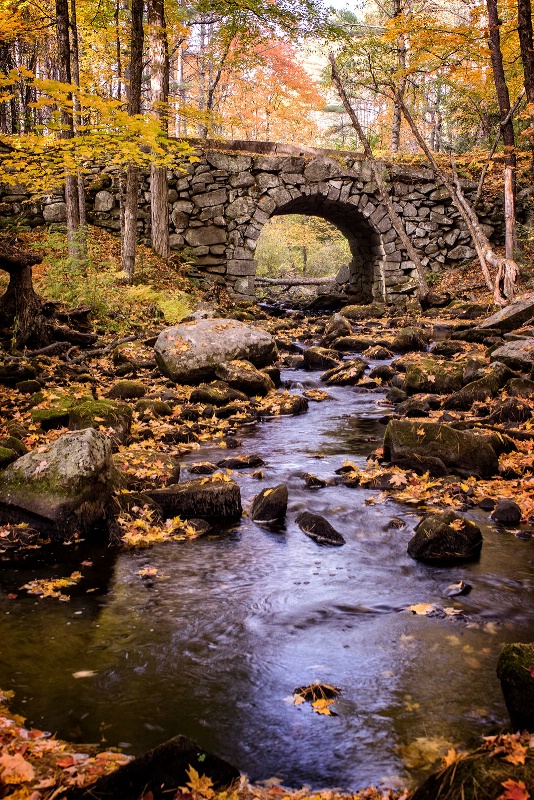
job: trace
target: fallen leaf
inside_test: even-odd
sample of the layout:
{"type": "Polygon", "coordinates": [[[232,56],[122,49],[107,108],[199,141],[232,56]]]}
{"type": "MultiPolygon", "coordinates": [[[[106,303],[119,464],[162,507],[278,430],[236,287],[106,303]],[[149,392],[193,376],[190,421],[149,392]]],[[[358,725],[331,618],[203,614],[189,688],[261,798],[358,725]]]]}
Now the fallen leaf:
{"type": "Polygon", "coordinates": [[[35,772],[33,767],[19,752],[12,756],[6,753],[0,757],[0,777],[3,783],[8,784],[18,784],[33,780],[35,776],[35,772]]]}
{"type": "Polygon", "coordinates": [[[528,800],[531,796],[527,790],[524,781],[515,781],[510,779],[500,784],[505,788],[505,792],[499,796],[498,800],[528,800]]]}

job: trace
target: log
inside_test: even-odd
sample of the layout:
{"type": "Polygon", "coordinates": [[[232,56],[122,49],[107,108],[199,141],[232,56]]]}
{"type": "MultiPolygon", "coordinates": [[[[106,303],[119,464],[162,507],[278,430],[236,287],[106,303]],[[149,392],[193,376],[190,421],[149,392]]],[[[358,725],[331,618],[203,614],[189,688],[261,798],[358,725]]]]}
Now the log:
{"type": "Polygon", "coordinates": [[[327,278],[293,278],[295,277],[287,278],[272,278],[256,277],[256,282],[270,285],[287,286],[315,286],[335,284],[335,277],[327,278]]]}

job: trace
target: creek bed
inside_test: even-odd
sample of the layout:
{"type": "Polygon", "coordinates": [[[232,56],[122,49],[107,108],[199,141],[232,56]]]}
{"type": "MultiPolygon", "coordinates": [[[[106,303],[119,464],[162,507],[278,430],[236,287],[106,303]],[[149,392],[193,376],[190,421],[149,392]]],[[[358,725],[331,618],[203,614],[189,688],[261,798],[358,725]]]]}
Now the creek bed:
{"type": "MultiPolygon", "coordinates": [[[[494,667],[504,642],[533,640],[533,544],[495,530],[482,510],[471,513],[484,532],[481,561],[455,568],[428,567],[409,559],[405,549],[420,515],[390,500],[373,505],[364,502],[380,492],[335,486],[309,491],[299,476],[304,471],[330,478],[347,457],[361,465],[383,437],[381,395],[346,387],[328,389],[333,399],[311,405],[307,415],[273,419],[239,432],[242,453],[256,453],[266,460],[262,482],[252,477],[253,470],[237,472],[245,507],[261,489],[285,481],[290,489],[287,523],[273,529],[247,519],[217,536],[121,553],[113,561],[102,548],[81,555],[66,548],[53,571],[48,564],[4,569],[0,573],[0,688],[16,690],[15,705],[33,724],[69,739],[106,742],[136,754],[180,732],[235,764],[255,781],[277,777],[286,785],[355,789],[407,777],[418,778],[422,775],[413,742],[466,747],[507,725],[507,715],[494,667]],[[35,599],[16,590],[33,578],[68,575],[83,560],[93,562],[82,591],[73,591],[70,603],[35,599]],[[341,687],[342,694],[334,706],[337,716],[319,716],[307,704],[297,707],[292,704],[292,689],[317,680],[341,687]],[[323,514],[348,540],[344,547],[320,547],[302,533],[293,520],[301,509],[323,514]],[[444,618],[417,616],[404,609],[419,602],[463,609],[462,617],[444,618]],[[461,579],[474,586],[470,594],[452,600],[444,595],[446,586],[461,579]],[[158,569],[158,577],[147,579],[137,573],[148,566],[158,569]],[[403,529],[386,528],[393,515],[406,523],[403,529]]],[[[227,451],[207,445],[185,457],[182,480],[188,478],[187,463],[223,458],[227,451]]],[[[320,386],[317,374],[289,370],[283,377],[299,389],[320,386]]]]}

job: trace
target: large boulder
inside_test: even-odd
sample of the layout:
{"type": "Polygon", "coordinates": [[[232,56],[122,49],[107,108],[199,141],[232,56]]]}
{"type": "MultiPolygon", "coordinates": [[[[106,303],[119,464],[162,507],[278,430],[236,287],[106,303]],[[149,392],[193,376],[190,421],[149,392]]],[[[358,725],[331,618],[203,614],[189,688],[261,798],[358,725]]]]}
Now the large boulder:
{"type": "Polygon", "coordinates": [[[67,433],[45,448],[30,452],[22,456],[0,473],[0,520],[6,522],[27,522],[37,529],[58,537],[76,532],[85,533],[104,519],[108,500],[114,488],[116,474],[111,457],[111,443],[107,437],[92,428],[67,433]]]}
{"type": "Polygon", "coordinates": [[[350,385],[356,385],[363,375],[368,365],[363,359],[355,358],[344,362],[338,366],[328,370],[321,375],[321,380],[329,385],[339,386],[350,385]]]}
{"type": "Polygon", "coordinates": [[[518,370],[524,372],[529,372],[534,366],[534,339],[533,337],[508,342],[492,351],[490,357],[490,361],[499,361],[506,365],[513,370],[518,370]]]}
{"type": "Polygon", "coordinates": [[[199,518],[222,524],[226,524],[240,518],[242,513],[241,497],[239,485],[234,481],[222,476],[215,476],[211,478],[196,479],[164,488],[145,492],[148,496],[161,507],[165,516],[170,517],[180,516],[185,519],[199,518]]]}
{"type": "Polygon", "coordinates": [[[534,317],[534,291],[524,295],[514,302],[506,306],[484,320],[484,321],[477,326],[482,329],[497,329],[502,333],[510,332],[519,328],[534,317]]]}
{"type": "Polygon", "coordinates": [[[131,407],[126,402],[111,400],[96,400],[90,399],[72,408],[69,414],[69,429],[74,430],[79,430],[91,427],[97,428],[104,427],[111,438],[112,443],[116,445],[123,444],[129,436],[133,414],[131,407]]]}
{"type": "Polygon", "coordinates": [[[457,563],[472,559],[479,555],[482,545],[482,537],[480,529],[472,522],[456,514],[452,511],[446,511],[440,514],[431,514],[421,520],[415,529],[414,535],[408,545],[407,554],[417,560],[433,563],[457,563]]]}
{"type": "Polygon", "coordinates": [[[250,361],[255,366],[260,367],[270,364],[276,359],[277,353],[273,337],[266,331],[232,319],[200,319],[163,330],[157,339],[154,349],[156,361],[162,373],[172,380],[179,383],[195,383],[205,379],[214,378],[217,367],[223,363],[237,359],[250,361]]]}
{"type": "MultiPolygon", "coordinates": [[[[432,474],[443,474],[443,466],[462,476],[474,475],[483,478],[491,477],[498,472],[498,456],[488,437],[469,431],[460,431],[446,424],[417,420],[390,420],[387,426],[384,437],[384,459],[395,464],[414,467],[414,462],[420,460],[427,464],[432,474]],[[433,460],[441,463],[440,471],[433,470],[433,460]]],[[[436,463],[436,470],[440,463],[436,463]]]]}
{"type": "Polygon", "coordinates": [[[497,665],[497,674],[501,682],[501,687],[512,724],[513,730],[523,730],[534,731],[534,643],[515,643],[504,645],[499,657],[497,665]]]}

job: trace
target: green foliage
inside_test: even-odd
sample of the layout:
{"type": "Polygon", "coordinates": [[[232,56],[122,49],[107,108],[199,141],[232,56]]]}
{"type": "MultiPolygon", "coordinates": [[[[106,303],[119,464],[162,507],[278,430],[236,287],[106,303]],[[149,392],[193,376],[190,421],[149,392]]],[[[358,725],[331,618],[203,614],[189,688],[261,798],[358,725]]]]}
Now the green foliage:
{"type": "Polygon", "coordinates": [[[36,280],[36,287],[47,299],[61,302],[70,307],[85,305],[91,306],[94,318],[102,329],[114,332],[125,332],[139,324],[151,320],[157,323],[165,322],[175,325],[191,312],[191,307],[187,295],[177,290],[159,291],[144,283],[126,287],[123,282],[123,273],[118,271],[113,259],[102,260],[97,245],[88,237],[88,258],[84,262],[69,256],[65,235],[58,232],[48,233],[46,241],[39,244],[39,249],[47,252],[46,267],[42,276],[36,280]]]}
{"type": "Polygon", "coordinates": [[[277,216],[264,226],[256,252],[258,266],[257,275],[267,277],[280,277],[289,275],[315,277],[324,277],[336,274],[341,267],[350,263],[351,259],[350,247],[347,240],[337,228],[322,218],[297,215],[277,216]]]}

